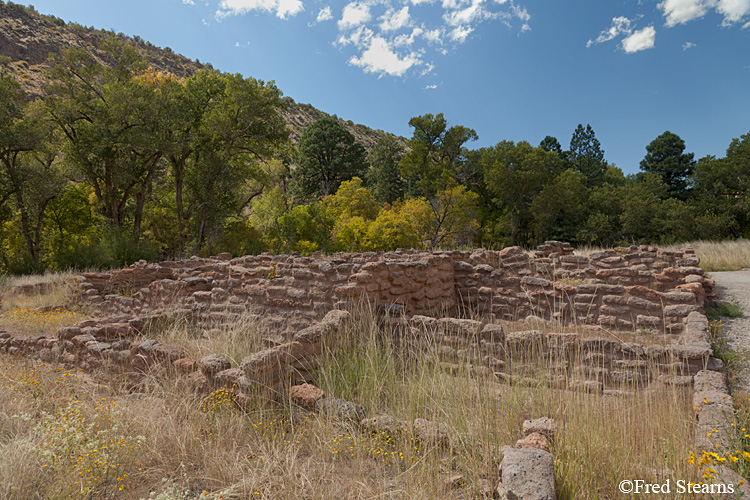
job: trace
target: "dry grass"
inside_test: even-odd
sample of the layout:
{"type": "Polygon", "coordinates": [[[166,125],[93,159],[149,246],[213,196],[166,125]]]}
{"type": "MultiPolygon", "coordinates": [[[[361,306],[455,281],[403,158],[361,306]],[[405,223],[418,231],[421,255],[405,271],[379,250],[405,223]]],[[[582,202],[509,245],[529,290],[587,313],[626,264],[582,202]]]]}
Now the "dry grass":
{"type": "Polygon", "coordinates": [[[0,276],[0,291],[1,305],[0,309],[4,314],[19,308],[36,308],[62,306],[68,305],[73,294],[75,276],[70,273],[48,273],[41,275],[13,276],[0,276]],[[23,286],[43,286],[47,289],[42,293],[25,294],[21,291],[23,286]]]}
{"type": "MultiPolygon", "coordinates": [[[[674,251],[689,247],[694,249],[701,262],[700,266],[706,271],[732,271],[750,268],[750,240],[746,239],[718,241],[698,240],[667,246],[658,246],[661,248],[674,251]]],[[[595,252],[606,250],[607,248],[587,246],[583,246],[575,249],[575,254],[585,256],[595,252]]]]}
{"type": "MultiPolygon", "coordinates": [[[[626,498],[616,490],[620,479],[700,480],[700,472],[689,460],[693,445],[693,415],[689,391],[669,386],[629,396],[604,396],[554,388],[547,383],[548,374],[557,370],[555,360],[542,352],[531,352],[537,363],[530,372],[527,362],[513,363],[507,372],[525,383],[499,384],[492,374],[478,375],[459,361],[456,375],[448,374],[436,359],[435,346],[427,335],[420,355],[411,355],[396,345],[394,332],[382,333],[371,314],[363,314],[347,332],[338,335],[338,350],[328,356],[313,381],[329,394],[363,404],[369,415],[388,414],[410,422],[419,417],[444,425],[451,447],[417,443],[408,428],[393,435],[370,435],[353,425],[301,411],[285,400],[273,405],[257,399],[250,412],[240,412],[224,390],[205,398],[192,392],[180,377],[145,377],[138,385],[121,383],[122,376],[113,370],[107,383],[94,383],[81,373],[2,356],[0,360],[0,498],[11,500],[42,499],[143,499],[152,496],[161,500],[265,498],[435,499],[455,496],[446,479],[459,473],[463,478],[462,497],[476,499],[483,479],[495,486],[500,449],[522,437],[521,424],[526,419],[550,415],[560,426],[552,447],[560,499],[595,499],[626,498]]],[[[183,347],[196,358],[208,352],[222,353],[236,361],[259,348],[260,333],[249,317],[204,335],[178,320],[160,331],[157,338],[183,347]]]]}

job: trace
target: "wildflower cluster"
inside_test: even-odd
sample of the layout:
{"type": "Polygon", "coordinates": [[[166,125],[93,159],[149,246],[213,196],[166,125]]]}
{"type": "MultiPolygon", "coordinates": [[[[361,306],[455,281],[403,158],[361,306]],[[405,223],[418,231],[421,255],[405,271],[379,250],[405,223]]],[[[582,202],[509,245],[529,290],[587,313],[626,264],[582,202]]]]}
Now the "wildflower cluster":
{"type": "Polygon", "coordinates": [[[2,318],[3,325],[29,333],[36,333],[42,335],[53,334],[59,327],[68,326],[74,324],[85,319],[85,316],[76,312],[64,310],[59,310],[41,311],[31,308],[21,307],[23,308],[17,308],[6,314],[2,318]]]}
{"type": "Polygon", "coordinates": [[[223,414],[232,411],[235,407],[233,390],[223,387],[212,392],[202,400],[200,407],[203,412],[213,415],[223,414]]]}
{"type": "Polygon", "coordinates": [[[267,280],[271,280],[276,279],[281,277],[277,272],[277,266],[278,265],[274,264],[270,266],[258,266],[254,268],[264,271],[263,272],[262,278],[267,280]]]}
{"type": "Polygon", "coordinates": [[[89,498],[95,496],[103,496],[124,490],[132,470],[138,470],[138,463],[135,459],[142,437],[134,438],[121,433],[116,422],[120,414],[117,403],[104,398],[89,406],[76,398],[70,398],[67,405],[49,414],[43,414],[43,420],[35,427],[42,437],[41,443],[36,445],[36,450],[42,457],[43,467],[51,470],[57,478],[67,477],[68,481],[58,481],[61,487],[72,485],[66,493],[72,498],[89,498]]]}

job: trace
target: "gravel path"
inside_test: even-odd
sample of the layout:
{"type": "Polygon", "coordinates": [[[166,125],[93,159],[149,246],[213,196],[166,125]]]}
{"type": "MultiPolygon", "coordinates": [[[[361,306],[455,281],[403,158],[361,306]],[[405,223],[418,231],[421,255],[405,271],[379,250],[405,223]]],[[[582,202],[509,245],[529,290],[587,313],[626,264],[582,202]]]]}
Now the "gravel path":
{"type": "Polygon", "coordinates": [[[718,294],[720,299],[725,301],[736,300],[743,306],[744,316],[740,318],[722,318],[725,328],[727,342],[732,349],[738,352],[749,354],[739,375],[736,388],[750,392],[750,269],[741,271],[721,272],[710,272],[710,277],[715,280],[718,294]]]}

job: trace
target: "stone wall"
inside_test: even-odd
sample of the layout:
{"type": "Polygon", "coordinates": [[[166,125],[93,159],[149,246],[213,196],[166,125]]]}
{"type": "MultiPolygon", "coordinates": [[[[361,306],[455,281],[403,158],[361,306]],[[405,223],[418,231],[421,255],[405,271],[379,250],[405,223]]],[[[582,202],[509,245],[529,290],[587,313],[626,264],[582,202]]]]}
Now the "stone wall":
{"type": "Polygon", "coordinates": [[[715,297],[713,282],[705,277],[693,250],[666,251],[646,246],[623,247],[585,257],[573,255],[570,245],[549,241],[532,255],[515,246],[500,251],[476,250],[472,252],[428,252],[404,251],[305,257],[260,255],[230,259],[228,254],[212,258],[147,264],[144,260],[125,269],[104,273],[86,273],[81,288],[83,297],[105,314],[141,315],[168,307],[184,307],[206,326],[250,310],[261,311],[269,327],[286,333],[288,339],[297,330],[312,324],[330,310],[345,309],[364,301],[374,306],[399,305],[406,314],[465,315],[470,313],[488,321],[522,319],[529,316],[622,329],[643,329],[678,334],[683,332],[687,315],[715,297]]]}
{"type": "Polygon", "coordinates": [[[534,330],[507,332],[500,325],[467,319],[414,316],[406,320],[386,321],[387,327],[392,329],[409,352],[420,351],[436,357],[446,371],[457,372],[467,367],[470,371],[494,376],[500,381],[508,383],[538,385],[541,375],[550,386],[601,393],[641,390],[655,383],[691,387],[693,375],[704,369],[723,370],[721,362],[713,357],[709,341],[706,317],[701,312],[693,311],[686,317],[685,334],[678,338],[671,335],[669,344],[624,342],[601,336],[583,336],[577,333],[549,332],[534,330]]]}

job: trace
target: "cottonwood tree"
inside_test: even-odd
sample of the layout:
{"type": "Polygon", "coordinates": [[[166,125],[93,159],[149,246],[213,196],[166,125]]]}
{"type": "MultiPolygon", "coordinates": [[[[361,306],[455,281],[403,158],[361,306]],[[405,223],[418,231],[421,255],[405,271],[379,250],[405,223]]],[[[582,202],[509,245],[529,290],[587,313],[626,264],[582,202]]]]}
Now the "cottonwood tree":
{"type": "Polygon", "coordinates": [[[562,171],[563,163],[554,152],[546,151],[540,147],[534,147],[526,141],[515,143],[511,141],[502,141],[493,148],[486,148],[481,161],[484,167],[485,179],[488,190],[495,195],[498,202],[507,212],[509,231],[509,243],[513,245],[529,243],[531,239],[529,206],[546,184],[562,171]]]}
{"type": "Polygon", "coordinates": [[[201,119],[200,134],[194,160],[190,168],[188,186],[196,216],[196,246],[199,251],[209,231],[215,232],[220,226],[220,222],[228,215],[238,213],[263,191],[263,184],[254,185],[253,181],[263,179],[264,171],[261,166],[283,152],[289,145],[288,132],[281,112],[283,105],[280,92],[273,82],[265,82],[235,74],[223,76],[224,83],[222,92],[206,111],[201,119]]]}
{"type": "MultiPolygon", "coordinates": [[[[162,126],[156,121],[165,115],[154,108],[153,89],[136,81],[133,77],[146,70],[146,62],[134,47],[108,40],[103,48],[114,65],[105,67],[83,49],[71,49],[54,58],[50,75],[52,83],[48,88],[49,96],[46,101],[48,111],[67,138],[66,157],[93,187],[103,215],[116,227],[124,226],[126,205],[138,192],[142,193],[152,178],[163,153],[151,133],[162,126]]],[[[140,226],[135,225],[134,236],[139,237],[140,226]]]]}
{"type": "Polygon", "coordinates": [[[415,196],[421,195],[428,198],[432,197],[438,192],[447,188],[454,181],[465,183],[467,179],[462,179],[462,168],[465,162],[468,151],[464,146],[466,142],[476,140],[478,136],[474,130],[460,125],[449,126],[447,121],[441,112],[436,115],[428,114],[411,118],[408,124],[414,129],[412,137],[409,141],[409,151],[400,161],[401,174],[410,182],[410,195],[415,196]]]}
{"type": "Polygon", "coordinates": [[[0,206],[11,198],[19,215],[21,229],[28,253],[29,263],[32,270],[39,270],[41,257],[41,236],[45,213],[48,205],[57,195],[62,186],[62,180],[54,164],[57,155],[54,147],[47,143],[52,140],[52,131],[51,124],[37,103],[26,104],[26,99],[19,86],[10,76],[0,70],[0,143],[0,166],[2,170],[2,182],[0,206]]]}

